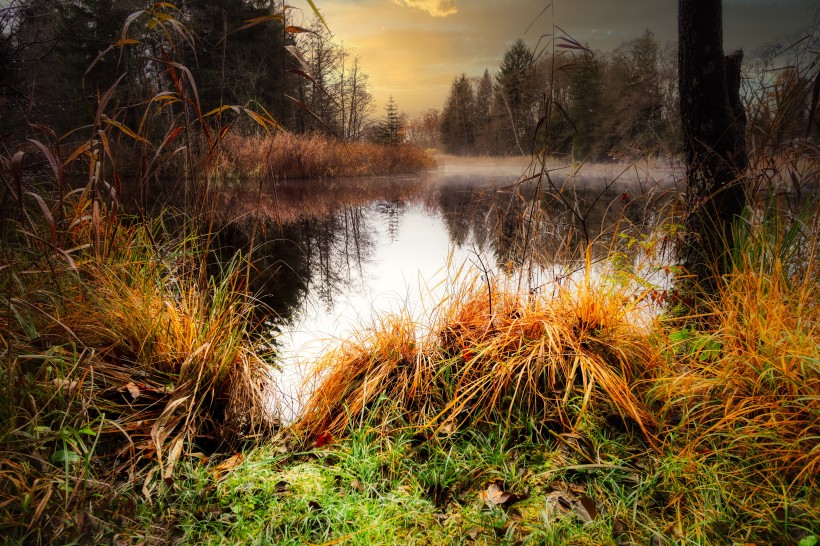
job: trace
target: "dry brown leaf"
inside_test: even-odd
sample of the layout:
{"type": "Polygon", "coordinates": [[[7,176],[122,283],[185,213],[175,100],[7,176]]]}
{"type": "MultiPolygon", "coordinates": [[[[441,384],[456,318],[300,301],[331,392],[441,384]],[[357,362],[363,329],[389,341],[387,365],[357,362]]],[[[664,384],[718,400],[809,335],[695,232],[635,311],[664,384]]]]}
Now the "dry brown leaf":
{"type": "Polygon", "coordinates": [[[597,516],[598,511],[595,501],[585,494],[579,496],[578,502],[575,503],[573,507],[576,513],[586,522],[592,522],[597,516]]]}
{"type": "Polygon", "coordinates": [[[139,397],[140,393],[140,389],[132,382],[130,382],[126,384],[124,388],[127,389],[132,398],[132,400],[136,400],[139,397]]]}
{"type": "Polygon", "coordinates": [[[511,521],[519,523],[523,521],[523,516],[519,510],[515,508],[510,509],[507,514],[508,517],[511,521]]]}
{"type": "Polygon", "coordinates": [[[481,492],[480,497],[489,507],[496,506],[509,507],[514,503],[522,500],[525,496],[502,490],[497,484],[493,483],[488,486],[487,490],[481,492]]]}
{"type": "Polygon", "coordinates": [[[61,378],[57,378],[53,380],[53,383],[57,389],[65,389],[70,391],[75,389],[77,387],[78,381],[61,378]]]}
{"type": "Polygon", "coordinates": [[[168,454],[163,472],[163,478],[166,483],[170,485],[173,481],[173,475],[174,467],[180,456],[181,456],[184,444],[184,439],[183,435],[179,435],[172,441],[171,448],[168,453],[168,454]]]}
{"type": "Polygon", "coordinates": [[[481,492],[481,498],[484,503],[490,506],[502,505],[507,501],[509,493],[505,492],[495,484],[491,484],[486,490],[481,492]]]}
{"type": "Polygon", "coordinates": [[[235,455],[225,460],[211,470],[211,473],[214,479],[218,481],[230,470],[242,463],[244,458],[242,454],[235,454],[235,455]]]}
{"type": "Polygon", "coordinates": [[[546,496],[546,504],[555,512],[562,514],[568,513],[572,508],[572,502],[563,491],[554,490],[546,496]]]}

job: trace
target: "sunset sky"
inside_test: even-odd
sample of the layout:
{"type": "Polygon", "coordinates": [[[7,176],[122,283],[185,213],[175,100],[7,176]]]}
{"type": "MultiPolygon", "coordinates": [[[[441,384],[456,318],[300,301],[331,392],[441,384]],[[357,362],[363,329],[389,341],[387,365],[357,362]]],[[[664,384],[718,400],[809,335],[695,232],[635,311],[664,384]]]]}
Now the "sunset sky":
{"type": "MultiPolygon", "coordinates": [[[[378,104],[376,114],[381,115],[387,96],[393,95],[401,111],[414,115],[429,107],[439,107],[443,104],[453,78],[463,72],[470,76],[481,75],[485,69],[496,70],[505,50],[516,38],[522,37],[533,47],[542,34],[551,32],[552,10],[547,10],[525,34],[527,28],[550,3],[538,0],[314,0],[338,41],[360,56],[378,104]]],[[[555,23],[578,40],[597,50],[606,51],[650,28],[661,42],[676,40],[676,0],[557,0],[554,6],[555,23]]],[[[724,0],[724,45],[726,50],[742,47],[750,54],[761,44],[787,37],[808,26],[817,13],[816,0],[724,0]]]]}

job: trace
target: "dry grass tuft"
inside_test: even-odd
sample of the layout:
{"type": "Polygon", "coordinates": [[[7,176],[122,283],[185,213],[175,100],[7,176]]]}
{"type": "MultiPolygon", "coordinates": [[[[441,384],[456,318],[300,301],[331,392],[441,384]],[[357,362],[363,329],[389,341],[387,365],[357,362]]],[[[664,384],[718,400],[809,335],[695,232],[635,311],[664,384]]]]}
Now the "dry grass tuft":
{"type": "Polygon", "coordinates": [[[711,308],[712,327],[704,332],[673,331],[667,344],[677,353],[673,364],[662,372],[656,388],[667,401],[664,410],[669,415],[680,415],[680,422],[670,430],[671,438],[683,433],[690,452],[708,455],[718,453],[736,458],[749,467],[759,484],[775,479],[793,485],[815,485],[820,469],[820,452],[817,448],[820,429],[820,273],[817,260],[819,235],[817,210],[803,218],[790,219],[784,226],[785,212],[769,210],[764,218],[753,219],[742,229],[735,255],[733,273],[725,277],[711,308]]]}
{"type": "Polygon", "coordinates": [[[390,420],[397,410],[402,420],[424,427],[451,429],[472,423],[516,419],[523,416],[551,422],[559,421],[567,429],[588,409],[603,407],[635,422],[651,441],[654,421],[634,391],[640,381],[657,362],[657,355],[647,336],[626,320],[631,303],[611,288],[594,286],[587,280],[553,298],[518,294],[495,282],[488,286],[476,281],[467,285],[442,308],[432,334],[417,340],[417,327],[401,316],[388,319],[363,340],[348,344],[324,358],[318,372],[323,380],[308,402],[298,429],[311,436],[327,433],[341,435],[352,419],[368,409],[367,419],[390,420]],[[572,413],[568,401],[580,401],[580,411],[572,413]],[[378,407],[367,407],[380,399],[378,407]]]}
{"type": "Polygon", "coordinates": [[[10,394],[3,403],[0,439],[0,527],[17,536],[70,536],[82,524],[71,519],[94,503],[93,513],[110,513],[113,498],[122,503],[130,493],[116,490],[113,484],[123,480],[142,486],[142,493],[150,498],[175,480],[175,464],[197,443],[233,443],[264,431],[262,382],[267,366],[264,355],[256,350],[249,318],[254,303],[243,291],[241,263],[228,264],[217,279],[203,281],[199,271],[204,264],[199,237],[170,237],[161,220],[128,224],[94,206],[95,215],[84,214],[91,208],[87,192],[73,192],[62,201],[62,220],[50,222],[55,239],[71,251],[41,244],[43,238],[20,228],[15,244],[15,261],[2,271],[0,329],[3,333],[3,387],[10,394]]]}

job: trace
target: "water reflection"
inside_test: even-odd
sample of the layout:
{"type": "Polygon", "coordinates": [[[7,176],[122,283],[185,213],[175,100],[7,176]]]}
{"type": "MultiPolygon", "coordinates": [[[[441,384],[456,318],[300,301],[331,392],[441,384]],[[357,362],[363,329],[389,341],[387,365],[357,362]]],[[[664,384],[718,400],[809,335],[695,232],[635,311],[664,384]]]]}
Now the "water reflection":
{"type": "Polygon", "coordinates": [[[566,273],[588,242],[601,253],[609,246],[614,230],[623,222],[646,228],[648,212],[656,209],[665,193],[647,190],[634,182],[606,186],[605,181],[556,175],[520,184],[520,168],[510,172],[463,175],[456,172],[439,172],[423,176],[359,180],[262,182],[223,192],[219,208],[224,225],[219,237],[225,252],[252,252],[255,269],[251,288],[269,308],[271,325],[280,330],[278,351],[288,379],[279,378],[278,384],[297,383],[303,374],[297,370],[300,362],[310,362],[334,341],[372,323],[375,317],[386,312],[402,312],[421,321],[444,295],[455,272],[465,267],[520,276],[523,287],[534,290],[566,273]]]}

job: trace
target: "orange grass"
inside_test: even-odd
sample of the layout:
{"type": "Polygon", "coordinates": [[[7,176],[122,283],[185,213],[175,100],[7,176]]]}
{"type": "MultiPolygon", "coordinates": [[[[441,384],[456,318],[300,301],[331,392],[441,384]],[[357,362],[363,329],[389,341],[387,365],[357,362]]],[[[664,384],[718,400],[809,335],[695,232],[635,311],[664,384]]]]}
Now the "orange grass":
{"type": "Polygon", "coordinates": [[[69,251],[56,252],[41,243],[42,238],[21,230],[15,254],[18,260],[2,272],[4,311],[0,317],[5,365],[3,378],[9,397],[0,434],[0,528],[39,529],[58,537],[71,525],[69,514],[92,501],[105,503],[109,482],[139,479],[148,498],[174,479],[175,463],[200,440],[232,443],[265,430],[263,380],[268,365],[262,353],[256,351],[250,322],[254,302],[243,291],[241,263],[225,265],[221,277],[202,282],[203,258],[198,237],[169,237],[161,220],[127,225],[101,211],[97,223],[83,213],[89,208],[87,194],[74,192],[61,203],[79,215],[51,225],[56,228],[69,251]]]}
{"type": "Polygon", "coordinates": [[[224,175],[242,178],[266,177],[281,178],[308,178],[359,177],[409,173],[432,169],[436,165],[431,156],[424,151],[408,145],[393,146],[360,141],[343,141],[318,134],[300,135],[280,131],[275,133],[262,136],[241,136],[229,134],[221,141],[221,152],[217,169],[224,175]]]}
{"type": "Polygon", "coordinates": [[[820,330],[820,270],[818,266],[818,216],[815,210],[808,220],[796,218],[789,229],[779,226],[779,211],[770,225],[746,225],[735,259],[734,271],[723,279],[720,293],[711,304],[710,317],[715,323],[711,330],[699,334],[709,341],[690,348],[678,347],[676,361],[659,376],[655,389],[667,400],[664,411],[683,415],[680,424],[669,430],[673,437],[683,433],[687,451],[704,454],[723,453],[736,457],[751,468],[759,481],[780,480],[796,484],[815,484],[820,470],[820,330]]]}
{"type": "Polygon", "coordinates": [[[418,340],[415,325],[400,317],[388,318],[366,338],[347,343],[323,359],[319,367],[320,385],[311,396],[295,429],[312,436],[326,433],[341,435],[352,419],[380,399],[379,408],[367,415],[368,419],[392,418],[388,411],[378,416],[381,409],[398,410],[403,419],[420,427],[451,428],[482,421],[515,420],[521,416],[561,422],[570,429],[579,415],[570,415],[567,404],[569,398],[580,397],[583,411],[608,405],[608,409],[636,422],[651,443],[654,420],[633,390],[647,371],[657,364],[658,357],[647,336],[626,320],[630,305],[626,299],[586,281],[554,298],[516,294],[495,281],[488,286],[476,281],[468,284],[443,307],[432,333],[418,340]]]}

